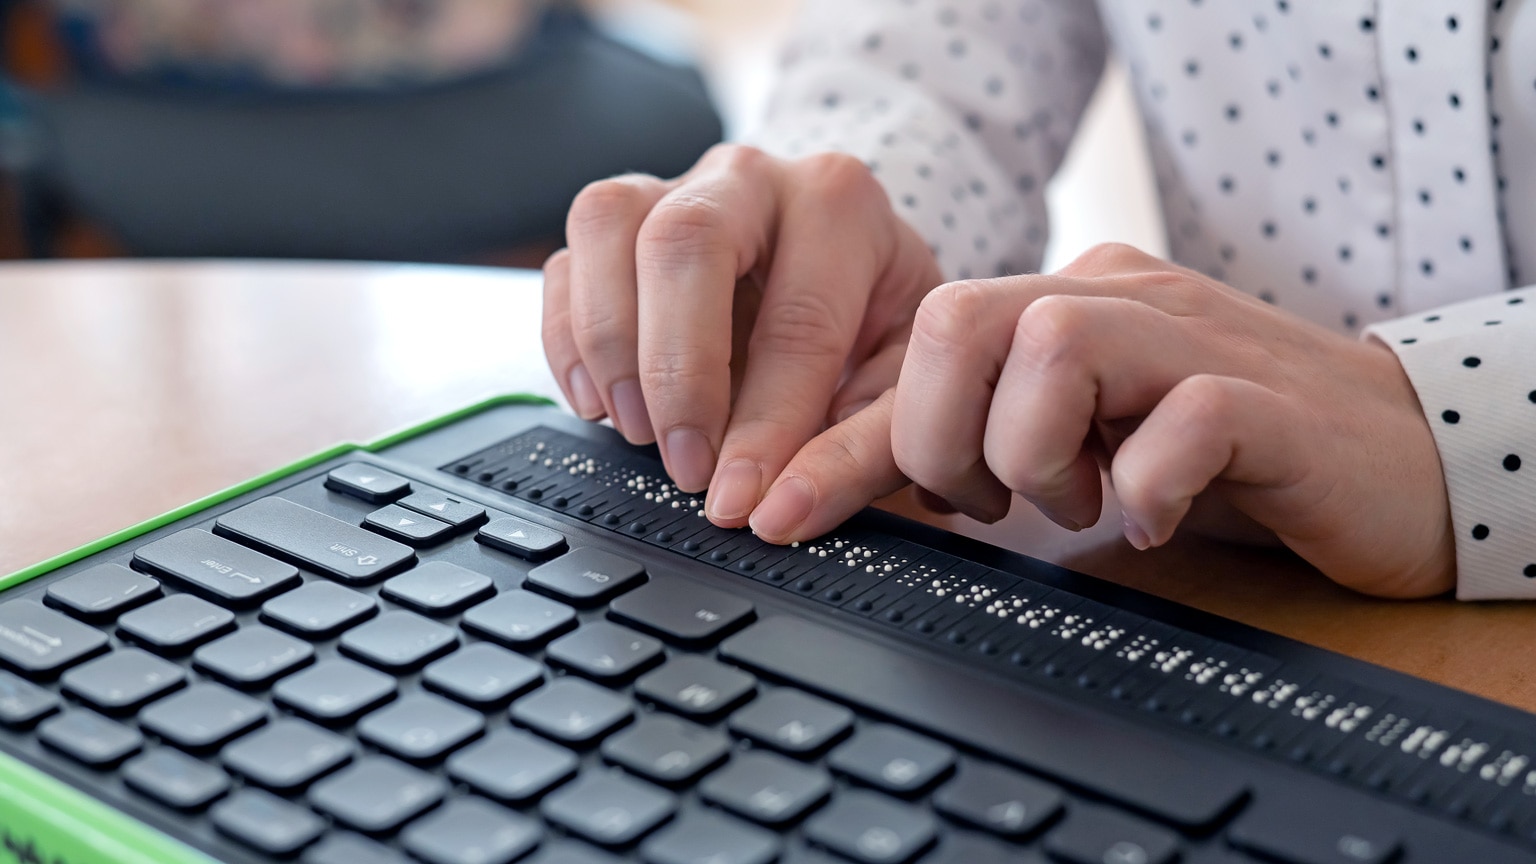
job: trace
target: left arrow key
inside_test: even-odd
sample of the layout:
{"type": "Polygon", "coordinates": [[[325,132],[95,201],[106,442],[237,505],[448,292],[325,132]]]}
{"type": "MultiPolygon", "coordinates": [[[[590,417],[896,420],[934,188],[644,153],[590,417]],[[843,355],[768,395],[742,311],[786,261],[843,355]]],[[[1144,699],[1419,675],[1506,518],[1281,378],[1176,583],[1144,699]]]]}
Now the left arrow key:
{"type": "Polygon", "coordinates": [[[302,581],[295,567],[200,529],[186,529],[142,547],[135,552],[134,567],[174,579],[188,589],[216,603],[233,608],[244,608],[254,606],[279,593],[297,587],[302,581]]]}

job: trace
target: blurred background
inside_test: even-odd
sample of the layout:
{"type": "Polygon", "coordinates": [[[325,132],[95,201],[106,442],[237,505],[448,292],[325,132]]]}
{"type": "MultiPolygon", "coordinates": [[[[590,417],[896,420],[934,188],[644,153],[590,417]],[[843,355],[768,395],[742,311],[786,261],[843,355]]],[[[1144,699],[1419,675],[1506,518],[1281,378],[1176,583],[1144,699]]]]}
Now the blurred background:
{"type": "MultiPolygon", "coordinates": [[[[779,43],[801,3],[835,0],[126,0],[0,0],[0,255],[7,258],[206,257],[386,260],[537,266],[560,242],[565,210],[575,192],[588,181],[632,169],[667,176],[680,173],[714,142],[750,134],[771,90],[779,43]]],[[[1112,67],[1050,196],[1054,225],[1045,269],[1057,267],[1094,242],[1119,239],[1161,254],[1165,247],[1139,127],[1122,71],[1112,67]]]]}

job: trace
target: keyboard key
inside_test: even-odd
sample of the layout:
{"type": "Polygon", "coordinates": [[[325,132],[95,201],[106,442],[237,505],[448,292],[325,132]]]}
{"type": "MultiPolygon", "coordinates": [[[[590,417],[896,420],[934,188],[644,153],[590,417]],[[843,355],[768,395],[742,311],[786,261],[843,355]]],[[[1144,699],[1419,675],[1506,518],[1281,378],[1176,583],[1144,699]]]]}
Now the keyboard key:
{"type": "Polygon", "coordinates": [[[231,783],[224,772],[200,760],[168,747],[160,747],[130,759],[122,768],[123,779],[129,787],[168,806],[184,810],[200,809],[227,792],[231,783]]]}
{"type": "Polygon", "coordinates": [[[130,712],[182,685],[187,677],[180,667],[137,648],[124,648],[71,669],[62,676],[61,683],[65,692],[105,714],[130,712]]]}
{"type": "Polygon", "coordinates": [[[661,667],[640,677],[634,686],[637,695],[680,714],[698,719],[710,718],[730,710],[749,698],[756,689],[756,679],[749,674],[701,656],[685,655],[671,660],[661,667]]]}
{"type": "Polygon", "coordinates": [[[586,846],[567,841],[557,846],[546,846],[537,854],[528,860],[527,864],[620,864],[619,859],[586,846]]]}
{"type": "Polygon", "coordinates": [[[44,743],[88,766],[98,768],[109,768],[137,752],[143,746],[143,737],[137,730],[83,709],[74,709],[45,720],[37,728],[38,737],[44,743]]]}
{"type": "Polygon", "coordinates": [[[512,517],[502,517],[494,520],[480,529],[476,538],[481,543],[531,561],[543,560],[562,551],[566,546],[566,538],[558,532],[525,520],[512,517]]]}
{"type": "MultiPolygon", "coordinates": [[[[941,840],[937,848],[922,859],[923,864],[1019,864],[1023,862],[1044,862],[1043,858],[1021,859],[1016,848],[980,835],[952,833],[941,840]]],[[[1134,864],[1135,858],[1120,860],[1110,859],[1110,864],[1134,864]]],[[[1198,864],[1216,864],[1203,859],[1198,864]]]]}
{"type": "Polygon", "coordinates": [[[196,752],[215,748],[265,722],[268,712],[267,704],[217,684],[199,682],[184,691],[153,704],[140,714],[139,719],[142,728],[183,749],[196,752]]]}
{"type": "Polygon", "coordinates": [[[273,689],[274,700],[280,705],[322,724],[338,724],[345,723],[393,698],[398,690],[393,677],[345,659],[324,660],[313,667],[278,682],[273,689]]]}
{"type": "Polygon", "coordinates": [[[806,836],[816,843],[863,864],[904,864],[932,845],[937,835],[937,824],[928,811],[868,791],[852,790],[840,795],[826,808],[806,822],[806,836]]]}
{"type": "Polygon", "coordinates": [[[552,744],[523,731],[503,729],[492,733],[483,740],[457,752],[448,759],[446,767],[453,778],[492,798],[519,805],[540,797],[550,789],[574,776],[578,765],[577,757],[570,751],[552,744]]]}
{"type": "Polygon", "coordinates": [[[382,579],[415,562],[415,553],[410,547],[281,498],[267,497],[225,514],[217,520],[215,532],[319,570],[343,582],[366,584],[382,579]]]}
{"type": "Polygon", "coordinates": [[[174,594],[123,615],[118,622],[119,631],[126,637],[160,654],[179,654],[235,628],[235,619],[233,613],[197,597],[185,594],[174,594]]]}
{"type": "Polygon", "coordinates": [[[318,782],[309,793],[310,803],[346,826],[367,834],[379,834],[394,830],[408,820],[438,804],[448,792],[448,784],[443,779],[383,756],[369,756],[318,782]]]}
{"type": "Polygon", "coordinates": [[[388,599],[429,615],[444,616],[454,614],[492,595],[494,591],[492,580],[487,576],[459,566],[442,561],[431,561],[385,582],[382,587],[382,594],[388,599]]]}
{"type": "Polygon", "coordinates": [[[242,775],[250,782],[282,794],[287,794],[307,786],[319,777],[350,761],[356,753],[356,745],[350,740],[305,721],[296,719],[282,719],[232,744],[222,750],[221,759],[228,768],[242,775]]]}
{"type": "Polygon", "coordinates": [[[152,577],[137,573],[119,564],[103,564],[73,575],[54,584],[48,589],[44,602],[89,623],[106,623],[128,610],[153,600],[161,595],[161,584],[152,577]]]}
{"type": "Polygon", "coordinates": [[[410,483],[406,478],[364,463],[351,463],[332,470],[324,483],[327,488],[370,503],[379,504],[393,501],[410,492],[410,483]]]}
{"type": "Polygon", "coordinates": [[[199,648],[192,654],[195,667],[233,686],[243,688],[261,688],[313,661],[315,651],[307,642],[266,627],[248,626],[199,648]]]}
{"type": "Polygon", "coordinates": [[[383,669],[394,672],[406,671],[420,666],[453,650],[458,645],[458,636],[454,630],[409,611],[392,611],[347,632],[341,637],[339,648],[343,653],[383,669]]]}
{"type": "Polygon", "coordinates": [[[302,864],[408,864],[407,859],[400,853],[377,842],[349,832],[331,831],[317,844],[309,848],[302,857],[302,864]]]}
{"type": "Polygon", "coordinates": [[[603,737],[630,720],[633,712],[629,701],[610,691],[579,679],[564,676],[513,703],[510,714],[514,721],[559,742],[573,746],[583,746],[603,737]]]}
{"type": "Polygon", "coordinates": [[[546,659],[550,662],[570,669],[590,678],[605,682],[623,680],[663,660],[662,644],[657,640],[621,626],[599,620],[551,642],[546,651],[546,659]]]}
{"type": "Polygon", "coordinates": [[[485,725],[484,718],[479,712],[430,694],[418,694],[405,697],[391,705],[369,714],[358,723],[358,734],[365,741],[400,758],[415,762],[436,760],[482,733],[485,725]]]}
{"type": "Polygon", "coordinates": [[[648,583],[614,600],[610,606],[609,616],[685,648],[710,645],[750,622],[756,614],[750,601],[679,579],[654,577],[648,583]]]}
{"type": "Polygon", "coordinates": [[[955,755],[951,748],[894,726],[870,724],[863,727],[849,740],[830,752],[828,763],[834,770],[892,794],[913,795],[926,788],[953,768],[955,755]]]}
{"type": "Polygon", "coordinates": [[[729,718],[730,731],[761,744],[791,755],[805,756],[819,751],[846,734],[852,728],[853,714],[846,708],[792,689],[776,689],[765,694],[729,718]]]}
{"type": "Polygon", "coordinates": [[[1060,790],[1050,785],[1007,769],[982,763],[971,762],[964,765],[956,776],[933,795],[933,805],[945,815],[1008,838],[1017,839],[1032,834],[1061,811],[1064,800],[1060,790]]]}
{"type": "Polygon", "coordinates": [[[1140,864],[1166,864],[1177,859],[1180,845],[1176,835],[1143,821],[1103,808],[1079,807],[1070,813],[1062,824],[1045,836],[1044,848],[1054,857],[1076,864],[1102,864],[1106,862],[1136,862],[1140,864]]]}
{"type": "Polygon", "coordinates": [[[576,615],[571,607],[524,590],[519,589],[505,592],[495,598],[470,609],[463,615],[462,626],[468,631],[515,648],[535,646],[576,627],[576,615]]]}
{"type": "Polygon", "coordinates": [[[540,823],[502,807],[476,798],[467,797],[454,800],[405,829],[401,836],[401,843],[411,854],[431,864],[507,864],[524,855],[538,844],[544,832],[540,823]]]}
{"type": "Polygon", "coordinates": [[[484,507],[451,496],[436,490],[426,489],[414,493],[399,501],[398,505],[447,523],[455,528],[462,528],[478,523],[486,518],[486,511],[484,507]]]}
{"type": "Polygon", "coordinates": [[[402,507],[391,504],[367,515],[364,522],[366,527],[399,541],[415,546],[429,545],[447,538],[454,529],[449,524],[402,507]]]}
{"type": "Polygon", "coordinates": [[[376,614],[378,610],[377,602],[371,597],[328,581],[315,581],[268,601],[262,606],[261,617],[263,621],[299,636],[313,640],[328,639],[376,614]]]}
{"type": "Polygon", "coordinates": [[[279,593],[297,587],[301,580],[297,570],[292,566],[200,529],[186,529],[142,547],[135,552],[134,561],[137,566],[172,579],[187,589],[221,605],[231,608],[249,608],[279,593]]]}
{"type": "Polygon", "coordinates": [[[730,751],[731,743],[726,736],[684,720],[665,715],[645,714],[637,722],[603,742],[600,752],[604,758],[654,782],[666,785],[688,784],[721,763],[730,751]]]}
{"type": "Polygon", "coordinates": [[[502,706],[539,685],[543,677],[543,665],[493,644],[479,642],[468,646],[428,665],[423,671],[422,682],[425,687],[483,710],[502,706]]]}
{"type": "Polygon", "coordinates": [[[52,693],[9,672],[0,669],[0,725],[16,728],[25,728],[60,708],[60,699],[52,693]]]}
{"type": "Polygon", "coordinates": [[[707,777],[699,787],[703,799],[757,822],[774,826],[797,820],[827,799],[833,787],[832,780],[824,771],[804,765],[770,752],[748,752],[735,756],[729,764],[707,777]]]}
{"type": "Polygon", "coordinates": [[[671,793],[618,772],[596,772],[584,775],[545,798],[540,809],[545,818],[590,841],[607,846],[627,845],[645,835],[671,816],[676,808],[676,798],[671,793]]]}
{"type": "Polygon", "coordinates": [[[273,855],[291,855],[316,840],[326,829],[325,821],[308,810],[259,789],[242,789],[229,798],[215,805],[210,812],[215,827],[222,832],[262,852],[273,855]]]}
{"type": "Polygon", "coordinates": [[[107,647],[107,635],[31,600],[14,600],[0,604],[0,666],[8,666],[25,676],[35,679],[50,676],[69,666],[105,651],[107,647]]]}
{"type": "Polygon", "coordinates": [[[573,549],[567,554],[534,568],[528,574],[525,587],[545,593],[578,607],[597,606],[616,595],[637,586],[645,581],[645,568],[637,562],[594,548],[583,547],[573,549]]]}
{"type": "Polygon", "coordinates": [[[645,841],[640,850],[643,860],[649,864],[764,864],[776,861],[781,847],[777,836],[764,830],[728,817],[704,811],[694,811],[686,814],[645,841]]]}
{"type": "Polygon", "coordinates": [[[1228,840],[1233,845],[1262,856],[1296,864],[1379,864],[1396,859],[1401,847],[1400,828],[1349,810],[1331,809],[1302,801],[1262,800],[1246,811],[1228,831],[1228,840]]]}

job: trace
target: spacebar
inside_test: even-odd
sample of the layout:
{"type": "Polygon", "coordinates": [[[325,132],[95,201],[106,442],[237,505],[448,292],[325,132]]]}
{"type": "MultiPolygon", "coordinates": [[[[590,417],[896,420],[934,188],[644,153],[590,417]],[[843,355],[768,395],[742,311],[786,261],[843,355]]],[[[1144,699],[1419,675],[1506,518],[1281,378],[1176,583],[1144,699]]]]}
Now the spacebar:
{"type": "Polygon", "coordinates": [[[1227,813],[1248,791],[1244,778],[1217,754],[1187,746],[1168,737],[1058,706],[1044,698],[960,674],[954,668],[799,619],[773,616],[724,641],[720,654],[730,661],[875,712],[1067,782],[1175,824],[1191,828],[1206,827],[1227,813]]]}

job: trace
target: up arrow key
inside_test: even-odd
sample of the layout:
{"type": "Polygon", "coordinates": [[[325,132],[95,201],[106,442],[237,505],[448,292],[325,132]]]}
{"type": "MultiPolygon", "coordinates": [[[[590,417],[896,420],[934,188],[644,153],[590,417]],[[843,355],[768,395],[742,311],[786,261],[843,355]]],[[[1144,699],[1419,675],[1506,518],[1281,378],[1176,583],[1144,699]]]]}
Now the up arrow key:
{"type": "Polygon", "coordinates": [[[504,517],[494,520],[480,529],[476,539],[486,545],[528,560],[542,560],[564,551],[566,544],[565,537],[558,532],[515,517],[504,517]]]}

